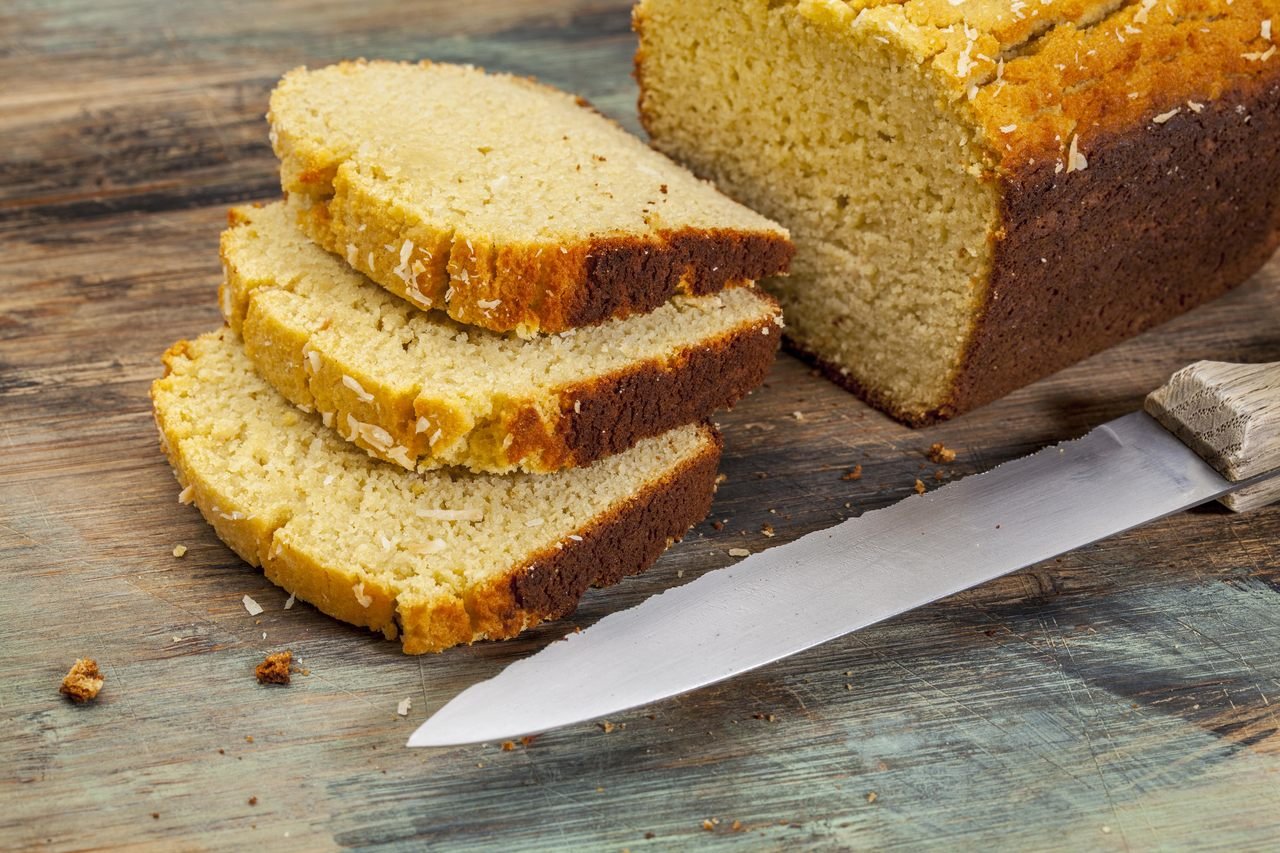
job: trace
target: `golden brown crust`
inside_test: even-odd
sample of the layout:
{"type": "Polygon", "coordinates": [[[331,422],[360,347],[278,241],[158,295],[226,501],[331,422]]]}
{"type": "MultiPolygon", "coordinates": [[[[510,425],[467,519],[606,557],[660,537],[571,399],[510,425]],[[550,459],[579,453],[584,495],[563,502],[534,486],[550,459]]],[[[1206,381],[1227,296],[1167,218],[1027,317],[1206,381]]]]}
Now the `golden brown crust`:
{"type": "Polygon", "coordinates": [[[1280,244],[1280,158],[1258,148],[1280,140],[1280,79],[1255,80],[1247,87],[1225,92],[1197,114],[1186,110],[1154,131],[1143,125],[1096,140],[1087,170],[1058,175],[1050,162],[1004,178],[1001,191],[1003,232],[996,241],[989,290],[946,405],[929,415],[939,418],[970,410],[1221,295],[1260,268],[1280,244]]]}
{"type": "MultiPolygon", "coordinates": [[[[1271,47],[1280,35],[1280,10],[1273,0],[1198,0],[1190,3],[1128,3],[1092,24],[1077,26],[1065,24],[1033,36],[1032,17],[1018,22],[1017,30],[995,32],[1002,45],[1020,45],[1004,62],[999,80],[992,79],[978,88],[970,104],[987,137],[1000,173],[1019,174],[1046,160],[1070,169],[1068,153],[1072,138],[1077,137],[1077,148],[1091,164],[1095,148],[1140,130],[1159,131],[1158,118],[1172,111],[1193,115],[1206,104],[1230,99],[1238,91],[1254,89],[1280,77],[1280,58],[1271,47]],[[1278,29],[1270,41],[1262,36],[1261,21],[1273,19],[1278,29]]],[[[1048,15],[1074,21],[1086,7],[1098,5],[1096,0],[1081,0],[1076,8],[1058,2],[1048,15]]]]}
{"type": "MultiPolygon", "coordinates": [[[[182,453],[182,425],[167,418],[162,406],[155,407],[161,445],[186,493],[222,540],[253,566],[261,566],[269,580],[336,619],[384,633],[389,640],[401,635],[406,653],[435,652],[454,645],[513,636],[524,628],[571,611],[587,586],[608,584],[646,569],[668,544],[707,514],[715,488],[715,475],[721,451],[721,438],[710,426],[702,430],[702,448],[617,506],[600,514],[559,546],[551,547],[459,596],[446,594],[424,597],[402,592],[390,579],[372,576],[353,564],[325,564],[316,560],[304,535],[285,526],[290,517],[285,512],[250,514],[229,510],[236,505],[218,491],[182,453]]],[[[166,353],[166,377],[176,359],[189,357],[190,343],[183,341],[166,353]]],[[[155,399],[163,379],[153,384],[152,395],[155,399]]]]}
{"type": "MultiPolygon", "coordinates": [[[[310,73],[302,67],[287,74],[272,97],[273,144],[282,164],[282,183],[298,213],[298,224],[311,238],[390,291],[420,306],[442,309],[459,322],[523,336],[564,331],[651,311],[676,294],[708,294],[788,271],[794,249],[783,228],[743,209],[735,227],[656,227],[660,206],[657,200],[636,200],[648,225],[643,233],[586,234],[567,242],[493,242],[491,235],[459,229],[445,221],[416,219],[413,210],[389,208],[387,199],[354,169],[349,156],[329,147],[330,141],[289,130],[287,96],[310,73]]],[[[315,72],[350,75],[401,64],[358,60],[315,72]]],[[[563,98],[565,94],[529,78],[495,75],[543,97],[563,98]]],[[[451,66],[424,61],[418,66],[445,69],[451,66]]],[[[596,112],[586,100],[577,97],[579,107],[596,112]]],[[[615,122],[600,115],[600,120],[625,133],[615,122]]]]}
{"type": "Polygon", "coordinates": [[[1250,87],[1227,92],[1198,112],[1173,117],[1156,133],[1143,126],[1096,141],[1086,170],[1064,175],[1049,160],[1001,180],[1003,229],[996,239],[989,291],[945,402],[929,410],[907,410],[793,340],[785,340],[788,349],[818,367],[831,380],[908,425],[923,426],[969,411],[1225,293],[1264,265],[1280,243],[1280,158],[1261,155],[1258,141],[1280,139],[1280,80],[1256,80],[1250,87]]]}
{"type": "Polygon", "coordinates": [[[660,231],[648,236],[606,236],[571,246],[495,245],[483,238],[428,225],[408,230],[378,221],[382,203],[343,183],[339,175],[336,195],[329,199],[302,200],[291,196],[299,227],[315,241],[388,290],[419,307],[440,309],[459,322],[500,332],[554,333],[651,312],[677,294],[707,295],[788,271],[795,248],[781,233],[686,228],[660,231]],[[399,255],[407,242],[412,245],[407,261],[399,255]],[[345,227],[347,222],[359,222],[363,229],[345,227]]]}
{"type": "Polygon", "coordinates": [[[764,381],[781,340],[775,322],[771,320],[749,325],[714,340],[677,351],[664,361],[646,361],[633,369],[570,385],[558,391],[559,410],[549,416],[532,403],[521,403],[508,417],[506,430],[515,438],[506,452],[510,460],[536,460],[540,470],[579,467],[627,449],[640,440],[706,418],[714,411],[729,408],[764,381]]]}
{"type": "Polygon", "coordinates": [[[425,606],[401,606],[399,615],[404,651],[413,654],[430,652],[483,639],[507,639],[543,621],[561,617],[573,611],[585,590],[593,586],[608,586],[648,568],[673,541],[678,541],[691,526],[705,517],[710,508],[722,443],[717,432],[705,451],[577,534],[582,539],[561,549],[550,548],[514,570],[470,591],[464,606],[443,614],[425,606]]]}
{"type": "MultiPolygon", "coordinates": [[[[296,310],[268,309],[263,301],[276,289],[245,280],[227,245],[231,230],[223,235],[224,297],[232,327],[240,333],[258,374],[296,405],[320,411],[340,434],[378,458],[412,469],[415,465],[460,464],[477,471],[549,473],[571,467],[581,467],[631,447],[641,439],[708,418],[717,410],[729,408],[764,380],[779,344],[776,301],[761,291],[751,290],[761,307],[755,322],[745,322],[727,333],[678,347],[656,358],[636,359],[626,368],[521,396],[496,396],[478,423],[452,399],[435,399],[429,384],[419,390],[383,382],[371,365],[349,363],[318,349],[308,358],[308,348],[316,346],[302,329],[296,310]],[[358,391],[345,381],[352,377],[358,382],[358,391]],[[465,455],[448,456],[465,445],[465,455]],[[419,429],[419,418],[430,426],[419,429]]],[[[233,225],[245,222],[243,214],[232,217],[233,225]]]]}

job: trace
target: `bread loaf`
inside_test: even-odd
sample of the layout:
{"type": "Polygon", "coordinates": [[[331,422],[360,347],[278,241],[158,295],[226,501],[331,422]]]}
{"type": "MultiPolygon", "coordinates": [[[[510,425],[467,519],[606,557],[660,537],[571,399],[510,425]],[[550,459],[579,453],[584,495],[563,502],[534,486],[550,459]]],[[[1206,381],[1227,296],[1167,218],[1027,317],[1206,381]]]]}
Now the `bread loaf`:
{"type": "Polygon", "coordinates": [[[174,345],[165,356],[166,376],[152,384],[152,397],[163,448],[183,488],[179,499],[194,503],[225,543],[277,584],[334,617],[400,639],[406,652],[418,654],[480,639],[507,638],[540,621],[569,613],[588,586],[609,584],[644,569],[709,510],[720,447],[719,437],[709,427],[687,426],[648,440],[588,467],[549,475],[480,475],[448,470],[417,474],[372,459],[323,426],[318,416],[298,411],[254,373],[234,333],[225,329],[174,345]]]}
{"type": "Polygon", "coordinates": [[[677,297],[648,314],[527,341],[459,324],[437,311],[425,312],[381,289],[300,234],[281,203],[234,209],[220,248],[226,275],[220,298],[228,324],[242,336],[256,371],[295,404],[318,411],[337,432],[379,457],[411,469],[461,465],[477,471],[550,471],[587,464],[672,428],[708,418],[763,382],[779,343],[781,319],[775,302],[753,287],[734,288],[719,295],[677,297]]]}
{"type": "Polygon", "coordinates": [[[786,270],[793,249],[783,228],[726,198],[573,97],[527,80],[454,65],[349,62],[316,70],[298,69],[286,75],[271,96],[269,116],[273,147],[281,161],[281,181],[306,233],[371,279],[421,307],[439,308],[463,323],[529,337],[652,311],[676,294],[704,295],[786,270]]]}
{"type": "Polygon", "coordinates": [[[767,283],[784,307],[790,344],[839,382],[904,421],[920,424],[969,410],[1222,293],[1261,267],[1280,241],[1280,9],[1275,0],[1031,0],[906,0],[642,0],[636,10],[641,118],[655,146],[720,184],[726,192],[790,227],[798,248],[791,277],[767,283]]]}

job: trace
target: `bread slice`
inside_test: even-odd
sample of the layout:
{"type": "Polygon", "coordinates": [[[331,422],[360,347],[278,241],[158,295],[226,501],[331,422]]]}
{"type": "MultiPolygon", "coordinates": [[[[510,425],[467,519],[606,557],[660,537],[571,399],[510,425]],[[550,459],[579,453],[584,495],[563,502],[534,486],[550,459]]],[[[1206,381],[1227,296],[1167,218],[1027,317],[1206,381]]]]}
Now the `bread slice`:
{"type": "Polygon", "coordinates": [[[294,227],[282,203],[265,206],[235,208],[220,247],[226,274],[220,297],[227,323],[241,335],[256,371],[293,403],[322,412],[325,422],[372,454],[410,469],[460,464],[476,471],[504,472],[518,469],[543,473],[586,464],[628,448],[637,441],[710,416],[716,409],[729,406],[765,379],[780,339],[781,316],[774,300],[750,286],[717,295],[675,298],[649,314],[527,341],[460,325],[438,312],[423,312],[382,290],[307,239],[294,227]]]}
{"type": "Polygon", "coordinates": [[[655,309],[675,294],[707,294],[786,270],[793,250],[785,229],[725,197],[572,96],[525,79],[484,73],[476,68],[433,63],[347,62],[317,70],[297,69],[285,75],[270,99],[271,140],[281,163],[281,179],[310,236],[376,282],[421,306],[442,309],[460,322],[524,336],[590,325],[655,309]]]}
{"type": "Polygon", "coordinates": [[[162,446],[183,488],[180,500],[194,502],[220,538],[249,563],[263,567],[269,579],[333,617],[399,638],[408,654],[435,651],[474,640],[507,638],[541,621],[569,613],[588,586],[610,584],[647,568],[668,545],[708,512],[721,442],[709,426],[687,426],[644,441],[631,450],[583,468],[552,475],[477,475],[454,470],[417,474],[368,458],[322,425],[318,417],[300,412],[255,375],[235,334],[226,328],[174,346],[165,355],[166,375],[153,384],[151,393],[162,446]]]}
{"type": "Polygon", "coordinates": [[[920,424],[971,409],[1227,291],[1257,270],[1280,244],[1280,8],[1276,0],[1110,0],[841,2],[837,0],[641,0],[636,9],[641,118],[655,146],[792,230],[798,249],[791,277],[764,283],[783,304],[790,344],[841,383],[904,421],[920,424]]]}

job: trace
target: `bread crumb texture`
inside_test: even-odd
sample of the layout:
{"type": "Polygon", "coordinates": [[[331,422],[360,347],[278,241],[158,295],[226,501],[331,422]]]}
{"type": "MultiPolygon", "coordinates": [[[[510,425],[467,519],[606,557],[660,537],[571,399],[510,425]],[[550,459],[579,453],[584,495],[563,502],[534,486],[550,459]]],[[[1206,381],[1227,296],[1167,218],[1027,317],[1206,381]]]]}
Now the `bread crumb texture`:
{"type": "Polygon", "coordinates": [[[288,72],[272,94],[268,117],[283,184],[307,233],[368,277],[420,307],[440,308],[461,322],[530,337],[653,310],[675,294],[706,294],[786,271],[793,249],[785,229],[725,197],[576,98],[524,78],[488,74],[468,66],[360,61],[288,72]]]}
{"type": "Polygon", "coordinates": [[[957,457],[956,451],[946,447],[942,442],[936,442],[931,445],[925,456],[931,461],[937,464],[949,464],[954,462],[957,457]]]}
{"type": "Polygon", "coordinates": [[[287,650],[282,652],[270,654],[255,668],[255,675],[259,684],[268,684],[287,685],[291,682],[292,660],[292,652],[287,650]]]}
{"type": "Polygon", "coordinates": [[[763,282],[782,302],[791,345],[837,381],[903,420],[919,425],[972,408],[1226,291],[1262,265],[1280,239],[1280,62],[1265,26],[1280,9],[1273,0],[641,0],[635,11],[641,118],[657,147],[790,229],[798,248],[790,278],[763,282]]]}
{"type": "Polygon", "coordinates": [[[412,469],[456,465],[483,472],[529,471],[543,473],[585,465],[673,428],[701,420],[730,405],[764,380],[780,340],[781,315],[775,301],[752,286],[705,296],[678,296],[649,313],[561,334],[527,340],[463,325],[438,312],[425,312],[389,294],[301,235],[281,202],[263,207],[234,208],[220,245],[225,272],[222,301],[230,327],[241,334],[255,370],[299,408],[320,412],[337,432],[379,458],[412,469]]]}
{"type": "Polygon", "coordinates": [[[96,699],[105,682],[105,676],[101,673],[95,660],[91,658],[85,658],[76,660],[62,681],[59,692],[74,702],[83,703],[96,699]]]}
{"type": "Polygon", "coordinates": [[[710,427],[686,426],[640,442],[634,448],[585,467],[548,475],[487,475],[452,469],[415,473],[371,459],[324,426],[320,415],[301,413],[256,375],[233,331],[225,329],[174,346],[166,355],[166,376],[153,384],[152,397],[162,445],[182,485],[222,540],[277,584],[334,617],[401,639],[406,653],[434,652],[459,643],[510,637],[535,623],[570,612],[588,586],[612,583],[648,567],[663,549],[707,513],[713,491],[721,441],[710,427]]]}

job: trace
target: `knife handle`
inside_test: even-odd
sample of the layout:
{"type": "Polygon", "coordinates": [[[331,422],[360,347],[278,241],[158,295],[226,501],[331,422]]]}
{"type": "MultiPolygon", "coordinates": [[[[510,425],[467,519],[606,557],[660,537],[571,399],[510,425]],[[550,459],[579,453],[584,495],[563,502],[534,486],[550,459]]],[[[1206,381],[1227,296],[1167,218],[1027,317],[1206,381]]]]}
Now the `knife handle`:
{"type": "MultiPolygon", "coordinates": [[[[1199,361],[1175,373],[1165,385],[1147,396],[1145,410],[1227,479],[1237,482],[1280,469],[1280,363],[1246,364],[1199,361]]],[[[1280,476],[1267,480],[1222,497],[1221,502],[1233,511],[1244,512],[1280,500],[1280,476]]]]}

